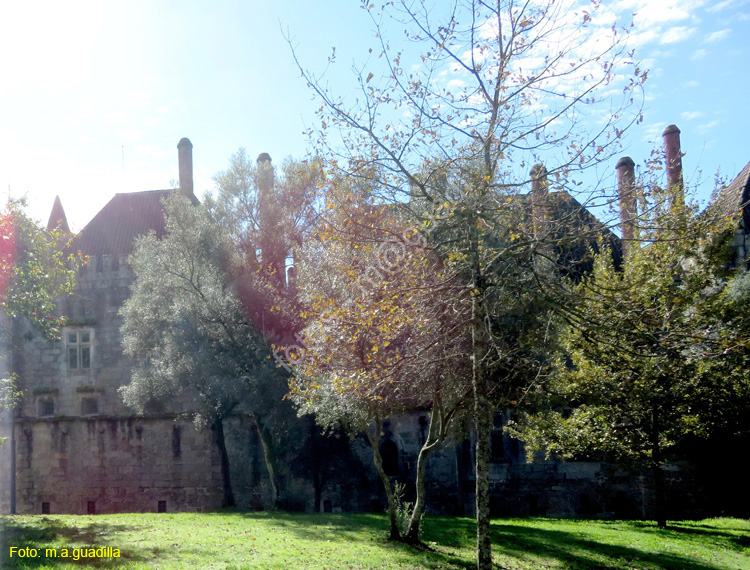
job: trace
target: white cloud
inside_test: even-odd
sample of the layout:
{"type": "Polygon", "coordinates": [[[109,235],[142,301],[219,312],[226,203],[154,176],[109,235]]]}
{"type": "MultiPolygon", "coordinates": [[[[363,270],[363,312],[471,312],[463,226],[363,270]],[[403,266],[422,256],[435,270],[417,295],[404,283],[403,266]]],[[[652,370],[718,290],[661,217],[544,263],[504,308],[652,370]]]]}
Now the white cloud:
{"type": "Polygon", "coordinates": [[[681,114],[681,118],[684,120],[692,120],[703,117],[703,113],[699,111],[687,111],[682,113],[681,114]]]}
{"type": "Polygon", "coordinates": [[[695,60],[699,60],[704,58],[708,55],[708,51],[704,49],[696,49],[691,57],[691,59],[695,60]]]}
{"type": "Polygon", "coordinates": [[[683,87],[691,88],[700,86],[700,82],[699,81],[691,80],[692,81],[688,81],[683,84],[683,87]]]}
{"type": "Polygon", "coordinates": [[[702,134],[704,134],[719,124],[719,122],[717,121],[711,121],[711,122],[700,125],[697,130],[702,134]]]}
{"type": "Polygon", "coordinates": [[[726,38],[730,33],[732,29],[726,29],[717,31],[710,34],[705,38],[704,43],[713,43],[721,40],[726,38]]]}
{"type": "Polygon", "coordinates": [[[676,43],[688,39],[696,30],[696,28],[690,28],[682,26],[670,28],[664,33],[659,43],[666,44],[676,43]]]}
{"type": "Polygon", "coordinates": [[[710,13],[717,12],[721,11],[733,4],[734,4],[735,0],[725,0],[714,5],[707,8],[706,11],[710,13]]]}
{"type": "Polygon", "coordinates": [[[652,124],[644,127],[643,132],[643,141],[650,143],[661,138],[661,134],[666,126],[660,123],[658,124],[652,124]]]}
{"type": "Polygon", "coordinates": [[[695,14],[699,8],[706,4],[706,0],[624,0],[620,5],[622,9],[632,11],[637,14],[636,20],[642,25],[652,26],[659,23],[672,23],[686,20],[699,21],[695,14]]]}
{"type": "Polygon", "coordinates": [[[642,31],[631,32],[628,38],[628,44],[632,47],[637,48],[645,44],[649,43],[658,39],[660,29],[654,28],[650,28],[642,31]]]}

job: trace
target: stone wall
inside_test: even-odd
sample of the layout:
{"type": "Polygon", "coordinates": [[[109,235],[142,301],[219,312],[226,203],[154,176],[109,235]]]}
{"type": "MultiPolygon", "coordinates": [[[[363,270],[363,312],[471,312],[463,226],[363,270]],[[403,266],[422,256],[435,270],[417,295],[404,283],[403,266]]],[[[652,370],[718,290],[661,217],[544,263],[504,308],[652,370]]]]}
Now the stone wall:
{"type": "Polygon", "coordinates": [[[68,326],[64,327],[60,339],[54,342],[43,339],[32,327],[20,325],[16,327],[14,341],[17,349],[14,359],[14,370],[20,378],[25,396],[18,412],[20,417],[33,418],[46,415],[67,417],[85,415],[84,400],[96,400],[96,414],[111,415],[129,415],[133,412],[124,405],[116,389],[129,382],[132,363],[122,352],[120,328],[122,323],[118,311],[129,294],[129,286],[134,278],[132,271],[124,262],[113,264],[114,258],[104,255],[101,260],[92,259],[79,276],[75,292],[58,301],[58,312],[67,318],[68,326]],[[67,343],[67,334],[84,332],[91,335],[86,347],[90,350],[89,367],[70,368],[67,351],[73,346],[67,343]],[[49,402],[51,414],[44,414],[44,402],[49,402]]]}
{"type": "Polygon", "coordinates": [[[158,512],[160,500],[165,511],[197,511],[221,507],[222,494],[218,455],[210,431],[197,431],[190,422],[168,418],[60,418],[19,420],[16,425],[17,471],[16,481],[18,514],[51,513],[71,513],[158,512]]]}

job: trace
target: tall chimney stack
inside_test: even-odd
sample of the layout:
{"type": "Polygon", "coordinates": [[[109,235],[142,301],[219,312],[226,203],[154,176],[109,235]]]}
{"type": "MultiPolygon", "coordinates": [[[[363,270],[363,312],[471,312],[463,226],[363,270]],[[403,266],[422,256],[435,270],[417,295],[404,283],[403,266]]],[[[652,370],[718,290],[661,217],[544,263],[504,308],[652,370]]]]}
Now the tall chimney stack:
{"type": "Polygon", "coordinates": [[[663,131],[663,136],[670,203],[670,210],[679,207],[681,210],[684,205],[684,191],[682,171],[682,156],[680,142],[680,130],[674,125],[670,125],[663,131]]]}
{"type": "Polygon", "coordinates": [[[193,145],[188,138],[182,138],[177,145],[178,151],[179,175],[180,193],[192,199],[194,195],[193,175],[192,154],[193,145]]]}
{"type": "Polygon", "coordinates": [[[269,153],[261,153],[257,160],[257,176],[259,219],[261,259],[273,283],[280,289],[286,285],[286,272],[285,267],[286,257],[285,244],[282,232],[280,211],[274,192],[274,170],[269,153]]]}
{"type": "Polygon", "coordinates": [[[532,167],[530,172],[531,180],[531,191],[532,217],[534,237],[537,241],[545,238],[547,233],[547,226],[548,210],[547,206],[548,196],[548,185],[547,172],[545,167],[541,162],[532,167]]]}
{"type": "Polygon", "coordinates": [[[616,166],[620,212],[622,239],[622,247],[623,259],[627,259],[629,253],[637,248],[635,241],[638,237],[637,216],[638,216],[636,194],[634,170],[634,161],[628,156],[620,158],[616,166]]]}

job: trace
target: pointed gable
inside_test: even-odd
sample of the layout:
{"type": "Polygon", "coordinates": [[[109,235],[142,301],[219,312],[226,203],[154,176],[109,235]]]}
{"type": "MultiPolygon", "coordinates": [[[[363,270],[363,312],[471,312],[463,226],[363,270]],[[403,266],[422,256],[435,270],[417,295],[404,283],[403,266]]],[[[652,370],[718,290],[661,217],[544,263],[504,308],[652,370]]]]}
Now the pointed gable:
{"type": "Polygon", "coordinates": [[[71,233],[69,228],[64,210],[59,195],[57,195],[54,202],[47,226],[47,230],[59,230],[65,233],[71,233]]]}

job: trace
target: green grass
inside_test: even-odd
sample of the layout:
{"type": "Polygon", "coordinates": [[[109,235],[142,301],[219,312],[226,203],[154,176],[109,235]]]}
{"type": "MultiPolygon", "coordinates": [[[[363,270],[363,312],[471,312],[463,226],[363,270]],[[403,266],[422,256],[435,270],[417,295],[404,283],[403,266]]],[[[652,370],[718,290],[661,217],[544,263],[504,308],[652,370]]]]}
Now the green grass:
{"type": "MultiPolygon", "coordinates": [[[[227,570],[270,569],[362,570],[367,569],[472,569],[475,525],[469,519],[426,517],[424,550],[386,542],[386,521],[383,515],[354,514],[338,515],[221,512],[199,514],[134,514],[83,516],[56,515],[0,517],[0,568],[67,569],[109,568],[118,569],[181,569],[186,568],[227,570]],[[120,558],[80,559],[45,558],[45,548],[68,549],[87,547],[109,547],[120,549],[120,558]],[[10,547],[40,549],[38,558],[9,558],[10,547]]],[[[559,520],[538,518],[497,520],[493,522],[494,560],[498,568],[513,570],[543,570],[554,569],[589,570],[667,569],[672,570],[750,570],[750,520],[722,519],[675,523],[668,529],[658,529],[653,523],[624,521],[559,520]]]]}

